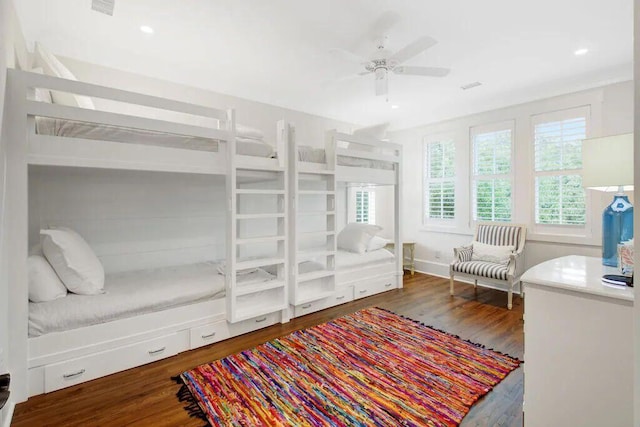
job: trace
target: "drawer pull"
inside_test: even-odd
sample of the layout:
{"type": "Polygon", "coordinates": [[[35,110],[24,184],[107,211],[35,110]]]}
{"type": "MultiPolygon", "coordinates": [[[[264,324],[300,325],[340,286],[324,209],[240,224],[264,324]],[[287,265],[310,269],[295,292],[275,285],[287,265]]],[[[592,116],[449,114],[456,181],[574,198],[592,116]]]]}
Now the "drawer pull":
{"type": "Polygon", "coordinates": [[[215,330],[214,332],[207,334],[201,335],[202,340],[203,339],[206,339],[214,337],[216,334],[215,330]]]}
{"type": "Polygon", "coordinates": [[[387,284],[385,284],[385,287],[389,287],[393,285],[390,283],[387,284]]]}
{"type": "Polygon", "coordinates": [[[259,319],[256,319],[255,322],[258,323],[263,322],[267,320],[267,316],[265,316],[259,319]]]}
{"type": "Polygon", "coordinates": [[[344,295],[336,297],[336,300],[341,300],[345,298],[345,296],[344,295]]]}
{"type": "Polygon", "coordinates": [[[313,304],[309,303],[304,305],[303,304],[302,309],[306,309],[311,307],[312,305],[313,304]]]}
{"type": "Polygon", "coordinates": [[[366,293],[367,291],[365,288],[364,290],[360,290],[359,293],[362,294],[366,293]]]}
{"type": "Polygon", "coordinates": [[[160,353],[166,350],[166,346],[161,348],[160,349],[148,351],[149,355],[155,355],[160,353]]]}
{"type": "Polygon", "coordinates": [[[87,371],[84,369],[82,369],[74,373],[68,374],[63,374],[63,378],[66,379],[71,379],[79,376],[85,373],[87,371]]]}

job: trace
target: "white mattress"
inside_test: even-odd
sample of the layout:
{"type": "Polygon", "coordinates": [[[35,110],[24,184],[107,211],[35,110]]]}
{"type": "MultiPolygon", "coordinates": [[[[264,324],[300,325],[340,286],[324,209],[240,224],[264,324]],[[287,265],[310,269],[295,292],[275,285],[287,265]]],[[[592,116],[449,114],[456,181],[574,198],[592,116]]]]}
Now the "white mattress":
{"type": "Polygon", "coordinates": [[[381,249],[361,254],[342,250],[338,250],[336,254],[336,268],[338,271],[374,265],[378,265],[391,262],[395,259],[394,254],[385,249],[381,249]]]}
{"type": "MultiPolygon", "coordinates": [[[[42,117],[36,117],[36,130],[37,134],[118,142],[186,149],[204,151],[218,151],[218,142],[210,139],[184,136],[146,130],[113,126],[108,125],[42,117]]],[[[253,130],[249,130],[244,134],[239,134],[236,142],[237,154],[260,157],[273,157],[275,148],[262,140],[255,137],[260,134],[253,130]]]]}
{"type": "MultiPolygon", "coordinates": [[[[34,337],[49,333],[83,327],[202,301],[209,299],[222,298],[224,294],[224,276],[218,274],[216,270],[217,263],[212,262],[127,272],[107,275],[105,281],[106,294],[96,295],[77,295],[69,293],[66,297],[43,303],[29,303],[29,336],[34,337]]],[[[238,278],[238,282],[270,280],[274,276],[261,272],[255,275],[248,274],[238,278]]]]}
{"type": "MultiPolygon", "coordinates": [[[[393,162],[378,160],[368,159],[346,156],[337,156],[337,164],[341,166],[361,167],[378,169],[393,170],[394,166],[393,162]]],[[[300,161],[316,163],[325,163],[326,161],[325,149],[318,149],[306,146],[300,146],[298,149],[298,157],[300,161]]]]}

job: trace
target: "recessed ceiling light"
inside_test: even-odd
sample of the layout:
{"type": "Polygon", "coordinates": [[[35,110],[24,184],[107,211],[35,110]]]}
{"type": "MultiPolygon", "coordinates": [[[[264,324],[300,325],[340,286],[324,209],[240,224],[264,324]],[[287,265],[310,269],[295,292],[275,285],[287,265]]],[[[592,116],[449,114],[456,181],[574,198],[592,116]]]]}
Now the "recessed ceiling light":
{"type": "Polygon", "coordinates": [[[140,26],[140,31],[146,34],[153,34],[154,32],[153,28],[149,26],[145,25],[141,25],[143,26],[140,26]]]}
{"type": "Polygon", "coordinates": [[[390,108],[394,109],[398,109],[399,107],[399,105],[394,105],[396,104],[390,106],[392,107],[390,108]]]}
{"type": "Polygon", "coordinates": [[[577,50],[573,53],[577,56],[581,56],[587,54],[589,50],[586,48],[581,48],[577,50]]]}

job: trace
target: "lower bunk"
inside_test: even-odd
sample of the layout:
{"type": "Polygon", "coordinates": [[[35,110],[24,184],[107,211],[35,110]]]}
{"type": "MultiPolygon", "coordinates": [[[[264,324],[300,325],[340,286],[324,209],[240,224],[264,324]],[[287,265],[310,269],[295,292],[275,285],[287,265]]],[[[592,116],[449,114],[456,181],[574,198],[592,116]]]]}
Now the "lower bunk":
{"type": "MultiPolygon", "coordinates": [[[[197,264],[136,271],[107,275],[105,281],[105,293],[97,295],[73,295],[47,302],[29,304],[28,374],[30,396],[49,392],[172,356],[176,354],[275,324],[283,320],[281,312],[277,311],[235,323],[227,323],[225,308],[224,275],[218,274],[216,262],[206,262],[197,264]]],[[[274,279],[269,273],[259,270],[239,277],[239,285],[274,279]]]]}
{"type": "MultiPolygon", "coordinates": [[[[336,289],[333,294],[325,298],[309,302],[291,307],[292,317],[298,317],[331,307],[401,287],[403,271],[397,271],[394,254],[384,248],[370,252],[356,253],[343,250],[336,250],[336,289]]],[[[306,266],[305,271],[311,271],[313,266],[306,266]]],[[[317,268],[324,268],[319,264],[317,268]]]]}

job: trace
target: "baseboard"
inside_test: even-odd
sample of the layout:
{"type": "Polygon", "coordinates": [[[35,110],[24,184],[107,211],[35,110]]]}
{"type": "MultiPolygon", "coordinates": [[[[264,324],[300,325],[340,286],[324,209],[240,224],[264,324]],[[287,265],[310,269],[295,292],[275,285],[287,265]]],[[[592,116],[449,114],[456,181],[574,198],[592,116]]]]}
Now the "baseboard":
{"type": "MultiPolygon", "coordinates": [[[[449,264],[442,263],[425,260],[415,260],[416,270],[421,273],[444,278],[449,279],[449,264]]],[[[484,287],[504,291],[508,291],[507,287],[504,288],[492,283],[484,283],[479,280],[479,283],[484,287]]],[[[473,284],[473,281],[465,277],[456,277],[455,281],[464,283],[473,284]]],[[[520,294],[520,290],[517,285],[513,292],[515,294],[520,294]]]]}
{"type": "Polygon", "coordinates": [[[2,425],[2,427],[10,427],[15,407],[15,403],[9,401],[5,406],[0,413],[0,420],[3,420],[2,425]]]}

